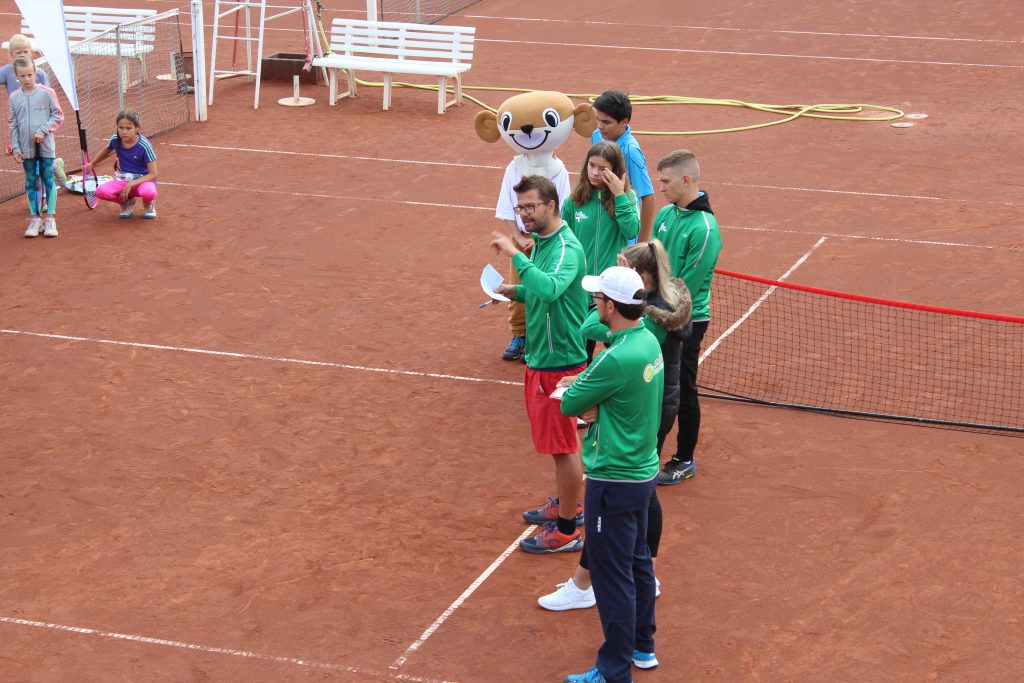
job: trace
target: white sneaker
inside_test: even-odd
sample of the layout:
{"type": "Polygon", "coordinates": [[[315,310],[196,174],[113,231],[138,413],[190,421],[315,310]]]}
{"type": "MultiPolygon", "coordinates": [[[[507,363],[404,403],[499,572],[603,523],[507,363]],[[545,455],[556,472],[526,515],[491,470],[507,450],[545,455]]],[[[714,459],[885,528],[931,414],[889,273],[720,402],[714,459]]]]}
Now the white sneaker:
{"type": "Polygon", "coordinates": [[[130,197],[126,202],[120,205],[120,212],[119,217],[123,219],[131,219],[134,214],[134,209],[136,202],[136,197],[130,197]]]}
{"type": "Polygon", "coordinates": [[[539,598],[537,603],[543,608],[553,611],[561,611],[594,607],[596,601],[592,587],[582,590],[577,587],[571,578],[565,583],[558,584],[557,591],[539,598]]]}
{"type": "Polygon", "coordinates": [[[32,216],[29,221],[28,226],[24,234],[25,237],[30,238],[37,237],[40,233],[41,225],[42,221],[40,217],[36,216],[32,216]]]}
{"type": "Polygon", "coordinates": [[[658,580],[655,576],[656,588],[656,592],[655,597],[657,598],[661,596],[661,590],[660,586],[661,586],[660,580],[658,580]]]}
{"type": "Polygon", "coordinates": [[[43,223],[44,227],[43,234],[46,237],[54,237],[58,236],[58,232],[55,220],[52,216],[49,216],[44,219],[43,223]]]}
{"type": "Polygon", "coordinates": [[[146,206],[144,203],[144,210],[143,219],[157,219],[157,214],[154,201],[154,203],[146,206]]]}

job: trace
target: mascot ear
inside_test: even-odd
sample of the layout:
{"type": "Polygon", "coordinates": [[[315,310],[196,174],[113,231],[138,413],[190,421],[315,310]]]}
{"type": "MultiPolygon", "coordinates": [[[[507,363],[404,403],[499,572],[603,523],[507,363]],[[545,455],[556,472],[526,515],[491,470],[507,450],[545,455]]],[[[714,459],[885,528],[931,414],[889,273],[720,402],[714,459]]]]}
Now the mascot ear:
{"type": "Polygon", "coordinates": [[[484,110],[480,112],[475,116],[474,125],[477,135],[484,141],[490,143],[497,142],[501,137],[497,123],[497,114],[493,112],[484,110]]]}
{"type": "Polygon", "coordinates": [[[578,104],[574,110],[574,129],[577,134],[589,139],[597,126],[595,115],[592,105],[588,102],[578,104]]]}

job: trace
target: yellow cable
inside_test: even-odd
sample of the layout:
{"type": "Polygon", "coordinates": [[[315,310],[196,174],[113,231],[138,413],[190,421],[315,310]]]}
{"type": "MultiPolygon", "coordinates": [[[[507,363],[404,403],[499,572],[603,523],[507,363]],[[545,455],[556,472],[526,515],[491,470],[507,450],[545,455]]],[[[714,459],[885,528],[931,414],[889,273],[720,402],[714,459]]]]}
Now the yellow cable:
{"type": "MultiPolygon", "coordinates": [[[[786,105],[751,103],[742,101],[665,95],[661,96],[630,96],[631,103],[638,106],[673,105],[693,105],[737,107],[751,109],[780,117],[775,120],[743,126],[721,129],[690,131],[632,131],[634,135],[670,136],[715,134],[746,131],[788,123],[799,118],[812,118],[839,121],[881,122],[894,121],[905,116],[902,110],[889,106],[869,104],[824,104],[804,105],[794,104],[786,105]],[[877,116],[859,116],[864,111],[887,112],[877,116]]],[[[535,92],[531,89],[489,86],[463,86],[462,90],[520,93],[535,92]]],[[[424,90],[438,91],[438,85],[408,83],[395,81],[392,86],[424,90]]],[[[497,110],[471,95],[463,94],[464,98],[489,111],[496,112],[497,110]]],[[[569,98],[592,101],[598,96],[591,94],[572,94],[566,93],[569,98]]],[[[383,87],[383,83],[356,79],[357,85],[383,87]]],[[[454,93],[454,87],[450,86],[447,90],[454,93]]]]}

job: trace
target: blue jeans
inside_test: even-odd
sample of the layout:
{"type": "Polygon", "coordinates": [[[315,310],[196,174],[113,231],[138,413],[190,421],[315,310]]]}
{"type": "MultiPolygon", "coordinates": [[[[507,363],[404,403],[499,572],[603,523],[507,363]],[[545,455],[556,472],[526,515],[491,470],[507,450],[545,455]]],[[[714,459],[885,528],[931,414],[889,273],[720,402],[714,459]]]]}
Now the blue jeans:
{"type": "Polygon", "coordinates": [[[656,478],[646,482],[632,482],[587,480],[585,497],[586,547],[592,582],[605,639],[598,653],[596,666],[609,683],[630,683],[632,654],[634,650],[654,653],[655,613],[655,579],[650,550],[647,543],[648,504],[657,482],[656,478]]]}
{"type": "Polygon", "coordinates": [[[44,212],[50,215],[54,215],[56,210],[56,198],[57,192],[54,177],[54,158],[24,159],[22,163],[26,178],[26,194],[31,215],[37,216],[44,212]],[[45,206],[40,207],[37,186],[37,182],[40,177],[44,188],[47,201],[45,206]],[[40,167],[40,173],[38,179],[36,172],[37,160],[40,167]]]}

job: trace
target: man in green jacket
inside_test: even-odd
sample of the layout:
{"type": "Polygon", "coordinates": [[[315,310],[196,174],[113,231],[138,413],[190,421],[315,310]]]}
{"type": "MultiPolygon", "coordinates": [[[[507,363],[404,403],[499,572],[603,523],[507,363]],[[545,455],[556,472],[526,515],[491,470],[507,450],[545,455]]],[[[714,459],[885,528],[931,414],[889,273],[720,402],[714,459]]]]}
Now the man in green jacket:
{"type": "Polygon", "coordinates": [[[721,236],[706,193],[699,189],[700,167],[694,155],[689,150],[676,150],[662,158],[657,166],[662,193],[670,203],[656,215],[654,236],[664,244],[671,263],[672,276],[684,280],[692,299],[692,333],[684,340],[680,361],[680,399],[676,451],[659,475],[659,485],[674,485],[695,475],[694,453],[698,439],[701,415],[697,386],[697,373],[701,344],[710,320],[710,298],[712,277],[722,246],[721,236]]]}
{"type": "Polygon", "coordinates": [[[581,286],[592,294],[600,321],[609,328],[608,346],[580,376],[563,380],[560,385],[568,387],[561,399],[561,413],[575,417],[597,407],[597,416],[584,437],[583,460],[586,473],[586,549],[593,587],[605,637],[592,670],[565,678],[566,683],[630,683],[632,663],[643,669],[657,666],[654,650],[656,584],[647,536],[647,511],[659,470],[657,443],[664,383],[663,357],[658,339],[640,322],[646,301],[643,279],[631,268],[612,266],[598,276],[585,276],[581,286]]]}
{"type": "Polygon", "coordinates": [[[526,350],[525,401],[535,447],[539,453],[551,455],[554,459],[557,496],[537,509],[523,512],[527,523],[544,525],[540,533],[520,542],[521,549],[534,554],[581,550],[583,515],[580,497],[582,466],[580,462],[576,419],[561,414],[557,403],[549,397],[563,377],[576,375],[586,367],[586,354],[580,328],[587,310],[587,295],[579,284],[585,272],[585,256],[579,241],[560,217],[558,193],[552,181],[542,176],[525,176],[514,187],[518,202],[514,209],[534,239],[534,247],[529,257],[517,249],[507,235],[494,231],[491,245],[497,253],[511,257],[520,279],[520,285],[502,284],[496,291],[513,300],[525,302],[527,339],[531,340],[526,350]]]}

